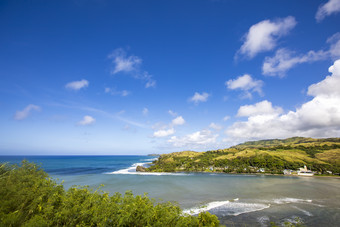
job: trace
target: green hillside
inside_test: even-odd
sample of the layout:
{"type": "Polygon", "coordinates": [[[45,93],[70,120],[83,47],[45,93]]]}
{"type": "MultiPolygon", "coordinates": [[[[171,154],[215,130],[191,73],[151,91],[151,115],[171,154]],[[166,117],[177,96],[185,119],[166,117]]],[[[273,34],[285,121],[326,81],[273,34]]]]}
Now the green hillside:
{"type": "Polygon", "coordinates": [[[250,173],[265,172],[269,173],[282,174],[284,169],[290,169],[295,170],[305,165],[312,170],[324,174],[330,171],[333,173],[340,173],[340,138],[315,139],[311,138],[295,137],[286,139],[280,140],[280,139],[253,141],[237,145],[226,149],[222,149],[203,152],[186,151],[160,155],[158,160],[154,161],[152,166],[147,169],[147,171],[156,172],[173,172],[184,171],[193,172],[193,171],[237,173],[250,173]]]}

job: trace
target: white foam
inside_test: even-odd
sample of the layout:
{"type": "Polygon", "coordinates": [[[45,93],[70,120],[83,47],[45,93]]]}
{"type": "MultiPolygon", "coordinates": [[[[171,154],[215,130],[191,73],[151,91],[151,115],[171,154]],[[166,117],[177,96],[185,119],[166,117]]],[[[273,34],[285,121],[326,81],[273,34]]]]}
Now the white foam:
{"type": "Polygon", "coordinates": [[[274,201],[273,202],[277,204],[281,204],[296,203],[310,203],[313,201],[308,199],[307,200],[303,199],[293,198],[280,198],[278,199],[274,199],[274,201]]]}
{"type": "Polygon", "coordinates": [[[306,215],[308,216],[312,216],[314,215],[309,212],[305,210],[295,206],[291,206],[294,208],[302,212],[306,215]]]}
{"type": "Polygon", "coordinates": [[[157,160],[159,158],[153,158],[149,159],[144,159],[140,161],[144,161],[151,162],[157,160]]]}
{"type": "Polygon", "coordinates": [[[229,215],[236,216],[245,213],[253,212],[265,209],[270,207],[270,204],[250,203],[248,203],[232,202],[228,200],[229,201],[218,201],[209,203],[204,206],[196,208],[184,210],[183,213],[185,214],[196,215],[202,212],[208,211],[212,213],[212,214],[216,214],[221,216],[225,216],[229,215]]]}
{"type": "Polygon", "coordinates": [[[211,210],[212,209],[225,205],[229,203],[229,201],[215,201],[217,202],[213,202],[206,204],[207,205],[201,207],[183,210],[183,213],[193,215],[199,214],[199,213],[211,210]]]}
{"type": "Polygon", "coordinates": [[[107,174],[122,174],[139,175],[153,175],[157,176],[170,175],[188,175],[190,174],[180,173],[175,173],[157,172],[137,172],[136,169],[137,166],[144,166],[144,167],[149,164],[147,163],[134,163],[131,167],[124,169],[119,170],[117,171],[106,173],[107,174]]]}
{"type": "Polygon", "coordinates": [[[260,224],[262,226],[260,227],[264,227],[268,226],[268,223],[270,220],[268,216],[260,216],[262,217],[258,217],[257,220],[260,224]]]}

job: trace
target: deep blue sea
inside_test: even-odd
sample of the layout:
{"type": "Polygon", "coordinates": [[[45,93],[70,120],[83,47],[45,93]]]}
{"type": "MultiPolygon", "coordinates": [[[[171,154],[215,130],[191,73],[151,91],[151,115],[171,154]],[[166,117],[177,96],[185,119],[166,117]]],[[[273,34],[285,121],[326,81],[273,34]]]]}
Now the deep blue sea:
{"type": "Polygon", "coordinates": [[[132,190],[135,195],[147,193],[151,197],[159,201],[168,201],[177,202],[183,209],[185,213],[194,215],[201,211],[207,210],[220,218],[222,224],[237,226],[269,226],[272,221],[282,225],[285,221],[294,222],[296,218],[300,218],[307,226],[340,226],[340,179],[335,178],[280,176],[223,174],[203,173],[139,173],[135,171],[136,165],[147,165],[156,157],[146,156],[11,156],[0,156],[0,162],[19,163],[24,159],[39,164],[50,176],[63,184],[66,189],[73,186],[82,186],[87,185],[94,189],[98,188],[101,184],[105,185],[102,190],[112,193],[118,192],[123,193],[128,190],[132,190]]]}

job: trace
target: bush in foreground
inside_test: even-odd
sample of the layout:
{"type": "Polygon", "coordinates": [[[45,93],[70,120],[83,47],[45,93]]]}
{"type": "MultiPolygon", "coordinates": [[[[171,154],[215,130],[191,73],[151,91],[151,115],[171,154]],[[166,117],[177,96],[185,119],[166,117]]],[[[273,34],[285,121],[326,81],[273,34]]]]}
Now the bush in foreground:
{"type": "Polygon", "coordinates": [[[88,187],[76,188],[71,188],[65,191],[62,185],[57,183],[49,178],[47,173],[42,170],[35,164],[23,161],[21,166],[14,165],[0,164],[0,226],[218,226],[219,222],[217,217],[207,212],[199,214],[198,217],[185,215],[182,214],[182,210],[178,206],[171,203],[157,203],[146,196],[134,196],[130,191],[126,192],[124,196],[118,193],[111,196],[107,193],[100,191],[92,191],[88,187]]]}

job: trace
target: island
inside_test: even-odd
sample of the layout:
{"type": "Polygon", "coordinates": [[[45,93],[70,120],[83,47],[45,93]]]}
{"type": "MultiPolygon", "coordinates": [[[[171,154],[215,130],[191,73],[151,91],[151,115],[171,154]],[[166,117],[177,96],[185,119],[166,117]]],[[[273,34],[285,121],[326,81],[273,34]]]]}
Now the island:
{"type": "Polygon", "coordinates": [[[224,149],[212,150],[204,152],[186,151],[163,154],[147,168],[142,171],[155,172],[210,172],[233,173],[258,173],[281,174],[297,174],[300,168],[306,168],[316,174],[321,175],[339,175],[340,171],[340,138],[329,138],[319,139],[299,137],[294,137],[286,139],[278,139],[254,141],[247,142],[224,149]]]}

